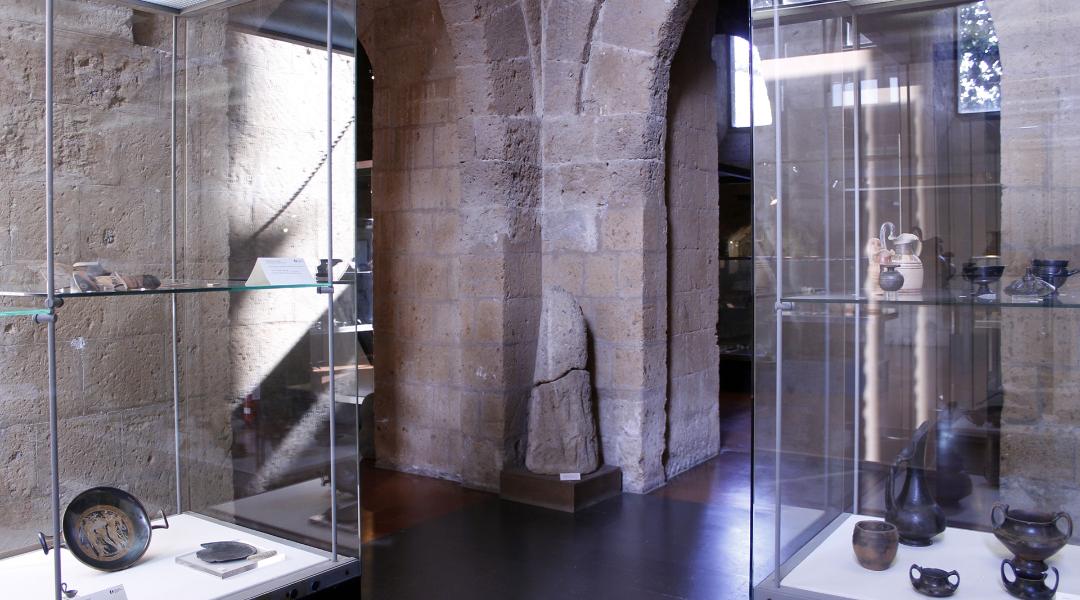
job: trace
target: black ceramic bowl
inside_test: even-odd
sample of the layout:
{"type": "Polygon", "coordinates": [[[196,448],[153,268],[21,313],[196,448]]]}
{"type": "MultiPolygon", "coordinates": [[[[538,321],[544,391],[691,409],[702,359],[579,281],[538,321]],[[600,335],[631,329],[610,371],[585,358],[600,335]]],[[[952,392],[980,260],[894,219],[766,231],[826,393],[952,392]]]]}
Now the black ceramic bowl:
{"type": "Polygon", "coordinates": [[[1004,272],[1005,266],[1001,265],[989,266],[977,266],[972,263],[965,263],[962,269],[962,274],[964,278],[973,283],[979,285],[978,294],[990,294],[991,290],[988,285],[998,281],[1004,272]]]}
{"type": "Polygon", "coordinates": [[[1062,270],[1067,268],[1069,260],[1045,259],[1032,259],[1032,266],[1036,269],[1045,268],[1043,269],[1062,270]]]}
{"type": "Polygon", "coordinates": [[[125,569],[139,560],[149,546],[151,534],[151,523],[145,508],[133,495],[120,489],[109,487],[96,487],[84,491],[75,497],[66,508],[63,520],[63,536],[69,551],[81,562],[95,569],[106,571],[115,571],[125,569]]]}
{"type": "Polygon", "coordinates": [[[1058,288],[1062,287],[1070,276],[1077,274],[1080,270],[1071,270],[1067,269],[1069,261],[1065,260],[1033,259],[1031,262],[1033,271],[1036,276],[1058,288]]]}
{"type": "Polygon", "coordinates": [[[960,579],[958,572],[954,570],[949,572],[942,569],[921,567],[914,563],[909,570],[910,581],[915,590],[926,596],[935,597],[947,597],[953,595],[959,587],[960,579]],[[951,578],[956,578],[955,584],[951,578]],[[914,575],[918,573],[918,578],[914,575]]]}
{"type": "Polygon", "coordinates": [[[962,272],[964,277],[973,281],[985,280],[990,281],[995,281],[1001,277],[1006,267],[1001,265],[989,266],[977,266],[971,263],[965,263],[962,272]]]}

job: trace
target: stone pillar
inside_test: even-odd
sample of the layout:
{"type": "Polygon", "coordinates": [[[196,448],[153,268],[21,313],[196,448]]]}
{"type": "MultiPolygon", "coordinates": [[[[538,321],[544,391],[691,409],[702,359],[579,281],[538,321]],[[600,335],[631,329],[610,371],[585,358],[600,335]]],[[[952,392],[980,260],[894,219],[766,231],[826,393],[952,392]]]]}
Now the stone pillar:
{"type": "Polygon", "coordinates": [[[716,65],[710,60],[715,24],[716,3],[700,2],[692,14],[672,64],[667,123],[668,319],[667,459],[665,464],[666,476],[670,478],[718,453],[720,448],[719,386],[719,350],[717,342],[719,271],[719,211],[716,65]]]}
{"type": "Polygon", "coordinates": [[[474,366],[466,375],[461,367],[462,317],[459,290],[462,191],[455,109],[457,77],[450,40],[436,0],[395,5],[367,3],[361,6],[361,30],[375,74],[373,184],[375,315],[378,331],[376,338],[376,442],[379,463],[388,467],[455,479],[460,478],[462,469],[461,388],[464,381],[485,378],[484,366],[474,366]]]}
{"type": "Polygon", "coordinates": [[[626,489],[643,492],[664,482],[667,338],[667,214],[664,200],[666,108],[669,66],[693,1],[609,0],[480,0],[417,0],[393,4],[369,0],[360,7],[362,38],[376,70],[375,194],[378,454],[383,465],[459,479],[481,487],[493,487],[503,463],[521,463],[541,288],[561,287],[579,299],[590,328],[593,382],[598,397],[604,461],[624,468],[626,489]],[[456,222],[456,238],[430,260],[457,257],[444,271],[425,263],[421,274],[407,257],[432,238],[422,226],[403,228],[398,223],[412,221],[418,178],[415,165],[399,165],[418,146],[457,157],[446,165],[454,187],[437,180],[431,192],[442,196],[452,190],[457,199],[439,206],[441,223],[456,222]],[[424,113],[425,101],[445,96],[422,84],[437,70],[453,80],[451,109],[436,116],[424,113]],[[398,134],[401,127],[418,127],[417,117],[456,127],[448,137],[408,136],[398,134]],[[445,337],[444,345],[418,345],[411,341],[430,329],[445,337]],[[420,302],[421,286],[439,286],[438,295],[420,302]],[[412,369],[437,369],[434,375],[414,375],[412,369]]]}

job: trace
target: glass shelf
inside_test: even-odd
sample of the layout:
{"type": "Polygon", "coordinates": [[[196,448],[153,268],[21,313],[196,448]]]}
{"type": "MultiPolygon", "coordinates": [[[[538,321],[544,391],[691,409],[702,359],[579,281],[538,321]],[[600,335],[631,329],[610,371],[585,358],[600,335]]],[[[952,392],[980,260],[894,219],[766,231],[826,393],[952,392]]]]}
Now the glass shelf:
{"type": "Polygon", "coordinates": [[[863,295],[824,293],[802,294],[782,297],[781,302],[796,304],[851,304],[885,306],[901,306],[905,305],[928,306],[966,305],[991,308],[996,307],[1017,308],[1080,308],[1080,292],[1064,290],[1056,295],[1040,299],[1016,297],[1001,293],[979,296],[971,292],[964,292],[945,290],[929,290],[916,294],[899,294],[893,299],[886,299],[882,294],[869,297],[863,295]]]}
{"type": "MultiPolygon", "coordinates": [[[[324,287],[330,285],[325,282],[319,282],[307,284],[275,285],[265,285],[249,286],[245,284],[245,280],[225,280],[188,280],[172,282],[163,281],[160,287],[152,289],[141,289],[117,291],[83,292],[67,288],[56,291],[55,297],[66,298],[166,294],[218,292],[228,292],[232,293],[249,291],[324,287]]],[[[46,292],[39,288],[33,289],[27,287],[23,289],[12,288],[0,289],[0,296],[17,297],[47,297],[46,292]]],[[[335,281],[334,284],[352,283],[335,281]]]]}
{"type": "Polygon", "coordinates": [[[39,308],[37,309],[0,309],[0,317],[14,317],[27,316],[44,315],[49,314],[50,310],[43,308],[39,308]]]}

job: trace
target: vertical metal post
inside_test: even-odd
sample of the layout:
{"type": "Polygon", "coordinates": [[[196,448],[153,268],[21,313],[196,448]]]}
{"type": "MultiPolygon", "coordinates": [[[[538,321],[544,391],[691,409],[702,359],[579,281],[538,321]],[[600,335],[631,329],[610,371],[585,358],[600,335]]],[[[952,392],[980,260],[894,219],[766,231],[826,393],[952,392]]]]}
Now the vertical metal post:
{"type": "MultiPolygon", "coordinates": [[[[752,205],[751,226],[752,240],[757,240],[758,224],[757,198],[758,186],[756,178],[756,157],[754,153],[756,118],[754,106],[757,93],[754,76],[754,61],[755,35],[752,10],[747,15],[746,25],[748,34],[747,63],[750,67],[750,91],[751,171],[751,191],[752,205]]],[[[757,420],[756,415],[757,400],[752,398],[750,422],[751,457],[750,480],[750,496],[751,516],[749,520],[749,534],[752,542],[758,534],[756,520],[753,516],[757,503],[757,461],[755,441],[757,420]]],[[[752,343],[751,389],[756,391],[758,382],[757,359],[757,340],[752,343]]],[[[754,560],[751,551],[750,570],[751,587],[755,576],[754,560]]],[[[752,309],[752,319],[756,319],[758,309],[756,300],[751,303],[752,309]]],[[[756,280],[755,269],[751,269],[751,286],[753,290],[756,280]]],[[[752,256],[757,257],[759,244],[755,241],[753,245],[752,256]]],[[[729,42],[729,49],[734,47],[729,42]]],[[[732,61],[734,56],[732,51],[732,61]]]]}
{"type": "MultiPolygon", "coordinates": [[[[171,278],[175,282],[177,278],[177,119],[178,16],[172,16],[171,94],[170,119],[170,176],[171,278]]],[[[181,441],[180,418],[180,395],[178,365],[178,341],[177,296],[173,293],[170,297],[171,305],[171,346],[174,435],[174,465],[176,514],[183,511],[181,487],[181,441]]]]}
{"type": "MultiPolygon", "coordinates": [[[[823,228],[825,239],[824,248],[824,289],[827,294],[832,293],[831,276],[831,195],[829,184],[831,173],[829,107],[828,96],[830,92],[827,83],[823,85],[822,121],[825,125],[822,145],[825,158],[822,177],[824,208],[823,228]]],[[[824,434],[823,447],[825,493],[825,506],[827,511],[832,505],[832,483],[831,392],[831,324],[826,322],[824,334],[824,391],[823,398],[824,402],[823,419],[824,434]]],[[[822,33],[822,45],[823,53],[831,46],[828,34],[828,28],[823,22],[822,33]]],[[[841,116],[843,94],[841,85],[841,116]]],[[[841,37],[843,34],[843,23],[841,22],[841,37]]]]}
{"type": "Polygon", "coordinates": [[[328,365],[329,381],[329,436],[330,440],[329,457],[330,462],[331,528],[331,560],[336,562],[338,558],[338,515],[336,479],[336,404],[334,344],[335,340],[334,321],[333,264],[334,247],[333,240],[333,51],[333,0],[327,0],[326,31],[327,71],[327,126],[326,130],[327,204],[327,261],[326,266],[327,282],[331,289],[327,296],[328,365]]]}
{"type": "MultiPolygon", "coordinates": [[[[781,530],[782,522],[781,453],[782,425],[783,317],[781,308],[784,265],[783,243],[782,144],[782,80],[774,76],[775,94],[774,120],[775,208],[776,234],[775,251],[776,258],[775,297],[776,307],[774,311],[775,325],[775,346],[776,360],[774,390],[775,399],[774,412],[774,511],[774,541],[775,580],[778,587],[784,576],[781,570],[781,530]]],[[[781,43],[779,13],[779,5],[773,4],[773,49],[774,59],[780,59],[781,43]]],[[[751,64],[751,82],[753,69],[751,64]]]]}
{"type": "MultiPolygon", "coordinates": [[[[862,204],[861,185],[861,96],[862,74],[856,67],[854,74],[853,141],[854,163],[854,232],[853,241],[855,258],[854,267],[855,328],[854,335],[854,400],[855,408],[853,418],[854,444],[853,451],[853,485],[852,512],[858,514],[860,510],[860,481],[862,398],[862,364],[861,305],[858,300],[863,296],[861,271],[862,227],[861,218],[862,204]]],[[[852,34],[854,51],[859,51],[861,43],[857,15],[852,15],[852,34]]]]}
{"type": "MultiPolygon", "coordinates": [[[[56,305],[54,278],[55,267],[54,252],[54,146],[53,142],[54,96],[53,84],[54,64],[54,0],[45,0],[45,211],[47,307],[53,312],[56,305]]],[[[50,463],[52,535],[55,546],[53,553],[54,591],[56,600],[62,599],[60,498],[59,463],[56,342],[55,313],[51,313],[47,322],[47,352],[49,397],[48,402],[49,433],[50,437],[49,454],[50,463]]]]}

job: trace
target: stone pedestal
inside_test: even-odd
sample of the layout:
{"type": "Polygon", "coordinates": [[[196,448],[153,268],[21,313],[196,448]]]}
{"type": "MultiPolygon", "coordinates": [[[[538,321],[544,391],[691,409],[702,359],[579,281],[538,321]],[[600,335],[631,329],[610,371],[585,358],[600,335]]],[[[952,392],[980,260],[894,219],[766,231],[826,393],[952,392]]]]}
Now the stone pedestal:
{"type": "Polygon", "coordinates": [[[586,475],[582,475],[580,481],[560,481],[559,475],[541,475],[532,473],[523,468],[510,468],[502,470],[500,495],[502,499],[571,513],[581,510],[621,494],[622,488],[622,472],[617,466],[605,465],[594,472],[586,475]]]}

